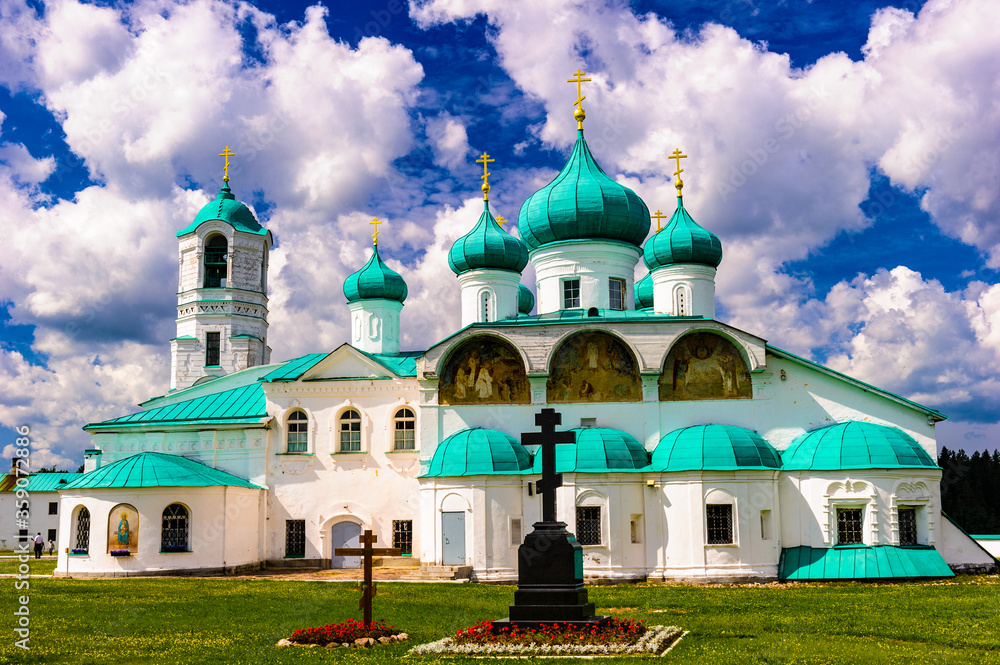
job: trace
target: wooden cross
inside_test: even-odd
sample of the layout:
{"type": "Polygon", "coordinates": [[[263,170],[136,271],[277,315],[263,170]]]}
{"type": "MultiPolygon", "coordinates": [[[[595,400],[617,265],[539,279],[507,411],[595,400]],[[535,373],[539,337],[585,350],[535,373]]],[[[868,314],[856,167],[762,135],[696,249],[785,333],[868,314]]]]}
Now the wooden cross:
{"type": "Polygon", "coordinates": [[[369,224],[374,226],[373,236],[373,245],[377,246],[378,232],[378,225],[385,222],[378,220],[380,218],[374,217],[372,222],[369,222],[369,224]]]}
{"type": "Polygon", "coordinates": [[[683,182],[680,177],[680,174],[685,170],[680,167],[680,159],[687,158],[687,155],[682,154],[680,149],[676,149],[669,157],[676,160],[676,170],[673,175],[675,176],[675,186],[678,193],[678,197],[681,196],[681,191],[683,186],[683,182]]]}
{"type": "Polygon", "coordinates": [[[481,177],[483,181],[482,190],[484,193],[484,200],[488,202],[488,194],[490,190],[490,187],[488,183],[488,176],[491,175],[488,171],[488,163],[494,162],[496,160],[492,158],[484,151],[480,158],[476,160],[476,163],[483,163],[484,173],[481,177]]]}
{"type": "Polygon", "coordinates": [[[363,621],[366,626],[372,624],[372,600],[376,593],[376,585],[372,580],[372,555],[400,556],[401,552],[400,548],[373,548],[372,546],[377,540],[377,536],[373,535],[371,530],[365,530],[360,539],[363,548],[338,548],[334,550],[334,556],[363,556],[364,581],[357,588],[362,591],[362,596],[359,602],[359,608],[363,613],[363,621]]]}
{"type": "Polygon", "coordinates": [[[229,156],[235,156],[236,153],[231,151],[228,145],[227,145],[222,153],[218,155],[225,157],[224,172],[224,176],[223,180],[228,183],[230,179],[228,175],[229,161],[229,156]]]}
{"type": "Polygon", "coordinates": [[[556,445],[575,443],[576,434],[571,431],[555,432],[555,426],[561,424],[561,414],[550,408],[543,408],[535,417],[535,424],[543,431],[522,434],[522,441],[524,445],[540,445],[542,455],[542,479],[536,482],[536,487],[542,494],[542,522],[556,522],[556,501],[555,490],[562,485],[562,474],[556,473],[556,445]]]}
{"type": "Polygon", "coordinates": [[[661,220],[666,217],[661,211],[657,210],[655,214],[651,215],[651,217],[657,220],[657,233],[661,231],[661,220]]]}

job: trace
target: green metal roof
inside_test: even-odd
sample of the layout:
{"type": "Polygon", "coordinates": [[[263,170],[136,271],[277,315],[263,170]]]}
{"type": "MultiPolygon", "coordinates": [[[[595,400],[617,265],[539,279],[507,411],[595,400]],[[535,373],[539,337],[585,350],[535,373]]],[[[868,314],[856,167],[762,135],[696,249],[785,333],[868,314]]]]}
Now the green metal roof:
{"type": "Polygon", "coordinates": [[[416,376],[416,360],[424,354],[424,351],[417,351],[403,352],[396,354],[383,354],[369,353],[353,347],[361,353],[367,356],[392,372],[397,376],[401,378],[412,378],[416,376]]]}
{"type": "MultiPolygon", "coordinates": [[[[82,476],[82,473],[70,472],[54,472],[52,473],[35,473],[27,477],[28,483],[25,488],[29,493],[40,492],[52,492],[62,488],[67,483],[82,476]]],[[[0,478],[0,492],[10,492],[15,490],[19,476],[12,474],[2,474],[0,478]]]]}
{"type": "Polygon", "coordinates": [[[193,222],[175,234],[179,237],[193,232],[203,223],[214,220],[219,220],[228,223],[236,230],[257,235],[265,235],[269,232],[262,227],[247,206],[236,200],[226,181],[215,200],[204,206],[198,214],[193,222]]]}
{"type": "Polygon", "coordinates": [[[722,250],[721,243],[717,236],[697,224],[683,206],[682,197],[678,197],[676,210],[667,225],[646,242],[643,252],[643,260],[650,271],[660,267],[676,264],[699,264],[717,267],[722,260],[722,250]]]}
{"type": "Polygon", "coordinates": [[[953,573],[940,554],[933,547],[859,546],[820,548],[801,546],[782,549],[779,567],[779,580],[817,580],[915,578],[935,578],[954,577],[953,573]]]}
{"type": "Polygon", "coordinates": [[[776,469],[781,468],[781,458],[775,449],[756,432],[740,427],[715,424],[708,424],[688,427],[673,431],[661,438],[652,455],[652,470],[663,472],[698,470],[731,470],[776,469]]]}
{"type": "Polygon", "coordinates": [[[827,470],[889,468],[938,468],[936,463],[924,449],[910,436],[897,428],[865,422],[849,421],[823,427],[804,434],[795,439],[789,447],[782,452],[782,463],[784,470],[827,470]]]}
{"type": "Polygon", "coordinates": [[[528,287],[523,284],[519,284],[518,291],[518,314],[529,315],[535,304],[535,299],[534,295],[528,287]]]}
{"type": "Polygon", "coordinates": [[[484,428],[474,428],[460,431],[450,436],[439,444],[429,465],[428,470],[422,477],[450,477],[478,475],[517,474],[529,469],[531,465],[530,456],[523,446],[511,435],[496,430],[484,428]]]}
{"type": "Polygon", "coordinates": [[[636,310],[652,309],[654,302],[654,287],[651,273],[646,273],[648,274],[634,284],[634,305],[636,310]]]}
{"type": "Polygon", "coordinates": [[[478,269],[498,269],[520,273],[527,263],[528,257],[524,243],[503,230],[491,214],[488,201],[484,201],[484,210],[477,223],[470,232],[456,241],[450,249],[448,259],[451,269],[457,274],[478,269]]]}
{"type": "Polygon", "coordinates": [[[286,363],[261,377],[259,381],[266,382],[282,382],[295,381],[320,361],[329,355],[328,353],[315,353],[301,356],[290,360],[286,363]]]}
{"type": "Polygon", "coordinates": [[[343,290],[348,302],[371,299],[380,299],[393,300],[401,302],[405,301],[408,292],[406,284],[402,276],[384,264],[379,255],[377,244],[369,261],[358,271],[349,275],[345,281],[343,290]]]}
{"type": "Polygon", "coordinates": [[[80,476],[75,481],[65,484],[61,489],[136,488],[159,487],[189,487],[232,486],[256,489],[264,489],[245,479],[180,456],[154,452],[144,452],[123,459],[80,476]]]}
{"type": "Polygon", "coordinates": [[[650,228],[650,218],[647,206],[632,190],[615,182],[597,164],[588,147],[581,128],[568,162],[554,180],[530,196],[519,210],[518,227],[521,237],[530,250],[549,243],[566,240],[599,239],[620,240],[640,247],[650,228]]]}
{"type": "MultiPolygon", "coordinates": [[[[649,457],[643,446],[636,438],[624,431],[608,428],[575,428],[570,430],[576,434],[576,444],[556,445],[556,471],[560,473],[565,472],[601,472],[648,471],[649,457]]],[[[536,454],[532,468],[532,474],[542,474],[542,454],[536,454]]]]}
{"type": "Polygon", "coordinates": [[[1000,540],[1000,535],[996,534],[970,534],[971,538],[979,540],[1000,540]]]}
{"type": "Polygon", "coordinates": [[[186,424],[254,424],[267,417],[265,396],[261,383],[254,383],[249,385],[180,402],[97,423],[86,425],[86,430],[169,424],[173,425],[186,424]]]}

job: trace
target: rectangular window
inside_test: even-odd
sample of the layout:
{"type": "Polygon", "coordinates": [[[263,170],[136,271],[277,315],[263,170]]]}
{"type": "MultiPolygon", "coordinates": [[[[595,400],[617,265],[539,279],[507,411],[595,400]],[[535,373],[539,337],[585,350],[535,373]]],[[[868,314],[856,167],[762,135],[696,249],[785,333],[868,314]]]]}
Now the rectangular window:
{"type": "Polygon", "coordinates": [[[771,510],[760,510],[761,532],[761,539],[765,541],[771,540],[771,510]]]}
{"type": "Polygon", "coordinates": [[[221,333],[217,332],[208,332],[206,335],[206,366],[220,366],[221,337],[221,333]]]}
{"type": "Polygon", "coordinates": [[[580,278],[568,279],[563,281],[563,309],[579,308],[581,306],[580,297],[580,278]]]}
{"type": "Polygon", "coordinates": [[[19,529],[18,539],[20,543],[25,543],[28,539],[28,531],[25,529],[19,529]]]}
{"type": "Polygon", "coordinates": [[[342,423],[342,429],[340,435],[340,452],[360,452],[361,448],[361,441],[360,422],[357,430],[344,428],[346,424],[342,423]]]}
{"type": "Polygon", "coordinates": [[[286,530],[285,553],[285,558],[300,558],[305,556],[305,520],[286,520],[286,530]]]}
{"type": "Polygon", "coordinates": [[[916,508],[911,508],[899,507],[898,512],[899,545],[917,545],[917,531],[916,508]]]}
{"type": "Polygon", "coordinates": [[[58,502],[49,502],[48,509],[48,515],[54,515],[58,514],[58,502]]]}
{"type": "Polygon", "coordinates": [[[837,516],[837,545],[863,544],[863,539],[862,521],[863,513],[863,508],[838,508],[836,512],[837,516]]]}
{"type": "Polygon", "coordinates": [[[400,549],[402,555],[412,555],[413,543],[413,533],[412,520],[393,520],[393,542],[392,547],[400,549]]]}
{"type": "Polygon", "coordinates": [[[626,283],[624,279],[612,278],[609,281],[609,308],[612,310],[625,310],[626,290],[626,283]]]}
{"type": "Polygon", "coordinates": [[[48,529],[47,532],[47,541],[51,541],[55,542],[56,541],[57,531],[56,529],[48,529]]]}
{"type": "Polygon", "coordinates": [[[522,543],[523,539],[522,528],[522,519],[519,517],[510,519],[510,547],[519,547],[522,543]]]}
{"type": "Polygon", "coordinates": [[[582,545],[599,545],[602,543],[601,514],[601,507],[585,507],[581,506],[576,508],[576,539],[582,545]]]}
{"type": "Polygon", "coordinates": [[[707,510],[707,544],[734,544],[733,529],[733,508],[732,504],[710,504],[706,506],[707,510]]]}

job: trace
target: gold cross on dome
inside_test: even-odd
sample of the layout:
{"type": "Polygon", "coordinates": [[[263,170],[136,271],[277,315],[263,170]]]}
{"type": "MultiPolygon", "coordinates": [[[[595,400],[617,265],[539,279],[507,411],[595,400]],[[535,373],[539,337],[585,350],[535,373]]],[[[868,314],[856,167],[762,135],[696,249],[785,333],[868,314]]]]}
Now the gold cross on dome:
{"type": "Polygon", "coordinates": [[[488,194],[490,190],[490,187],[488,183],[488,177],[491,175],[488,171],[488,163],[494,162],[496,160],[492,158],[485,152],[476,161],[476,163],[482,163],[484,171],[481,177],[483,181],[482,190],[484,194],[484,201],[488,201],[488,194]]]}
{"type": "Polygon", "coordinates": [[[651,215],[651,217],[657,220],[657,233],[661,231],[661,220],[666,217],[661,211],[657,210],[655,214],[651,215]]]}
{"type": "Polygon", "coordinates": [[[227,145],[222,153],[218,155],[225,157],[224,170],[224,182],[228,183],[230,179],[228,174],[229,162],[229,156],[235,156],[236,153],[231,151],[228,145],[227,145]]]}
{"type": "Polygon", "coordinates": [[[503,224],[507,223],[510,220],[506,220],[502,215],[495,218],[498,225],[502,228],[503,224]]]}
{"type": "Polygon", "coordinates": [[[378,225],[384,223],[384,221],[380,221],[378,217],[374,217],[372,222],[369,222],[374,228],[372,236],[373,238],[373,245],[377,246],[378,236],[378,225]]]}
{"type": "Polygon", "coordinates": [[[568,79],[567,82],[576,83],[578,90],[578,97],[573,105],[578,107],[573,116],[578,120],[578,129],[582,129],[582,125],[583,121],[586,117],[586,113],[582,106],[582,102],[586,97],[582,92],[582,82],[588,82],[592,80],[591,78],[584,78],[585,73],[579,68],[573,75],[575,78],[568,79]]]}
{"type": "Polygon", "coordinates": [[[676,149],[669,157],[676,160],[676,170],[673,175],[675,176],[675,186],[680,197],[681,195],[681,191],[683,186],[683,182],[680,176],[680,174],[685,170],[680,167],[680,159],[687,158],[687,155],[682,154],[680,149],[676,149]]]}

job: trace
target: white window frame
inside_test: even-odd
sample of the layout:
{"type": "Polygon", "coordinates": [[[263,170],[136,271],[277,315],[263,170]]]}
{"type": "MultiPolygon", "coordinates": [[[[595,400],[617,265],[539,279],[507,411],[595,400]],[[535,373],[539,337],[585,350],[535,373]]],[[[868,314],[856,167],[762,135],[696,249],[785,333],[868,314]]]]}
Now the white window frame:
{"type": "Polygon", "coordinates": [[[609,288],[609,309],[617,311],[625,311],[627,308],[627,281],[622,278],[611,277],[608,282],[609,288]],[[617,307],[615,306],[614,299],[614,291],[613,287],[614,283],[620,285],[620,291],[619,295],[620,299],[617,307]]]}
{"type": "Polygon", "coordinates": [[[417,422],[416,409],[406,403],[395,408],[392,417],[392,426],[391,435],[392,445],[391,450],[394,452],[417,452],[419,449],[417,445],[417,422]],[[413,448],[398,447],[397,433],[406,431],[408,429],[412,432],[412,438],[413,448]],[[402,429],[397,428],[397,423],[412,423],[412,428],[402,428],[402,429]],[[400,415],[403,410],[409,411],[410,415],[400,415]]]}
{"type": "Polygon", "coordinates": [[[581,279],[578,277],[566,278],[561,280],[561,295],[562,309],[578,309],[582,308],[581,288],[581,279]],[[575,304],[570,304],[567,291],[574,288],[573,283],[576,291],[575,304]]]}
{"type": "MultiPolygon", "coordinates": [[[[292,408],[285,414],[284,423],[285,423],[284,432],[283,450],[285,454],[293,455],[300,454],[310,454],[312,451],[313,436],[312,435],[312,429],[314,422],[313,416],[304,408],[297,406],[292,408]],[[297,413],[301,413],[305,415],[305,450],[290,450],[289,436],[292,434],[291,430],[292,416],[297,413]]],[[[301,422],[298,418],[295,423],[301,422]]]]}
{"type": "Polygon", "coordinates": [[[364,426],[365,420],[364,415],[359,408],[353,405],[348,405],[340,410],[337,414],[335,420],[336,433],[335,442],[335,454],[357,454],[365,452],[365,447],[364,426]],[[346,422],[352,423],[357,422],[358,426],[358,450],[346,450],[343,448],[342,429],[342,425],[346,422]],[[344,420],[349,411],[357,414],[357,419],[344,420]]]}

